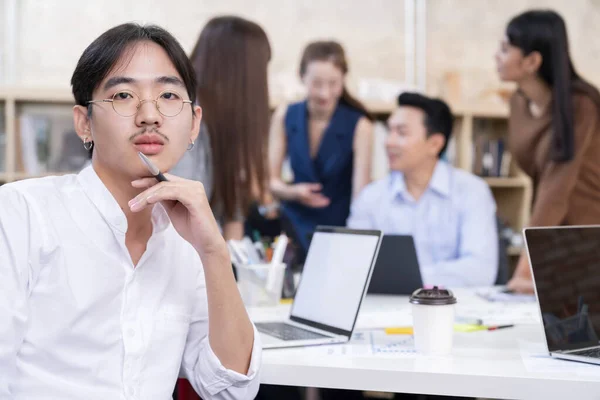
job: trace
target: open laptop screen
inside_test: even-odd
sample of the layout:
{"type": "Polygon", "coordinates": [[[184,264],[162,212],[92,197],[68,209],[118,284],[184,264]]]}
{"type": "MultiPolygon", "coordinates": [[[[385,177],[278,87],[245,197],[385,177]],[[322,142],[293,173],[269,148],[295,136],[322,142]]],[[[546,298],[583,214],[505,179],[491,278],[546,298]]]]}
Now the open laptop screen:
{"type": "Polygon", "coordinates": [[[350,332],[353,328],[378,250],[381,235],[379,231],[370,231],[352,230],[340,228],[320,228],[316,230],[312,238],[304,266],[301,280],[294,300],[291,319],[306,323],[314,322],[320,325],[337,328],[341,331],[350,332]]]}
{"type": "Polygon", "coordinates": [[[547,342],[550,351],[571,350],[599,345],[598,333],[600,335],[600,226],[590,226],[588,227],[571,227],[529,228],[524,231],[531,264],[547,342]]]}

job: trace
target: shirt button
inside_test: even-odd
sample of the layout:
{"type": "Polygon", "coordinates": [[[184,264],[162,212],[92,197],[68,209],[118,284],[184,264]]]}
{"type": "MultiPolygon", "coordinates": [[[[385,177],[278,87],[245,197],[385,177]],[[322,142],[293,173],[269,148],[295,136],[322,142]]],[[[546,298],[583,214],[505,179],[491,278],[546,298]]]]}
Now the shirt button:
{"type": "Polygon", "coordinates": [[[134,337],[135,335],[135,330],[133,329],[129,329],[127,333],[129,337],[134,337]]]}

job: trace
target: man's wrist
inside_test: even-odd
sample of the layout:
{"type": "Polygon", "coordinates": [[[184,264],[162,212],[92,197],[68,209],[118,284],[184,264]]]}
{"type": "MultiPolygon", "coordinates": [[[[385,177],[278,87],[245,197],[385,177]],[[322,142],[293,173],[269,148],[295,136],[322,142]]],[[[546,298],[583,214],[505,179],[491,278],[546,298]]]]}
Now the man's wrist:
{"type": "Polygon", "coordinates": [[[204,265],[211,262],[216,262],[231,263],[229,252],[226,242],[225,243],[224,239],[218,243],[214,245],[204,246],[199,246],[195,248],[204,265]]]}

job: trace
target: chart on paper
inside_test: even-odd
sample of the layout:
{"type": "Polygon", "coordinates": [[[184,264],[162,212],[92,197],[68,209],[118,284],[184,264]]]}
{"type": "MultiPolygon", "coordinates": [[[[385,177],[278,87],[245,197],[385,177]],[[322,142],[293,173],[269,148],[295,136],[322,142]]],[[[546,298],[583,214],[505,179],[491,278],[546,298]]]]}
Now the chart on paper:
{"type": "Polygon", "coordinates": [[[368,331],[371,348],[371,354],[376,355],[384,355],[388,354],[401,355],[415,355],[414,341],[412,335],[388,335],[384,332],[378,331],[368,331]]]}

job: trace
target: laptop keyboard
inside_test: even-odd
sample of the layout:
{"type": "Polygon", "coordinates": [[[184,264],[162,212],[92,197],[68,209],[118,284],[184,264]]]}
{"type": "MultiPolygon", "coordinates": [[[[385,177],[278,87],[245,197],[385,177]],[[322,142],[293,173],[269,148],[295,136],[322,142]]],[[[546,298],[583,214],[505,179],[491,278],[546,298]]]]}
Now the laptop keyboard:
{"type": "Polygon", "coordinates": [[[600,360],[600,348],[593,348],[595,349],[590,349],[573,352],[567,354],[574,355],[588,357],[595,358],[599,358],[600,360]]]}
{"type": "Polygon", "coordinates": [[[282,323],[256,323],[255,325],[258,331],[275,337],[281,340],[288,341],[303,340],[329,338],[329,336],[320,334],[288,324],[282,323]]]}

